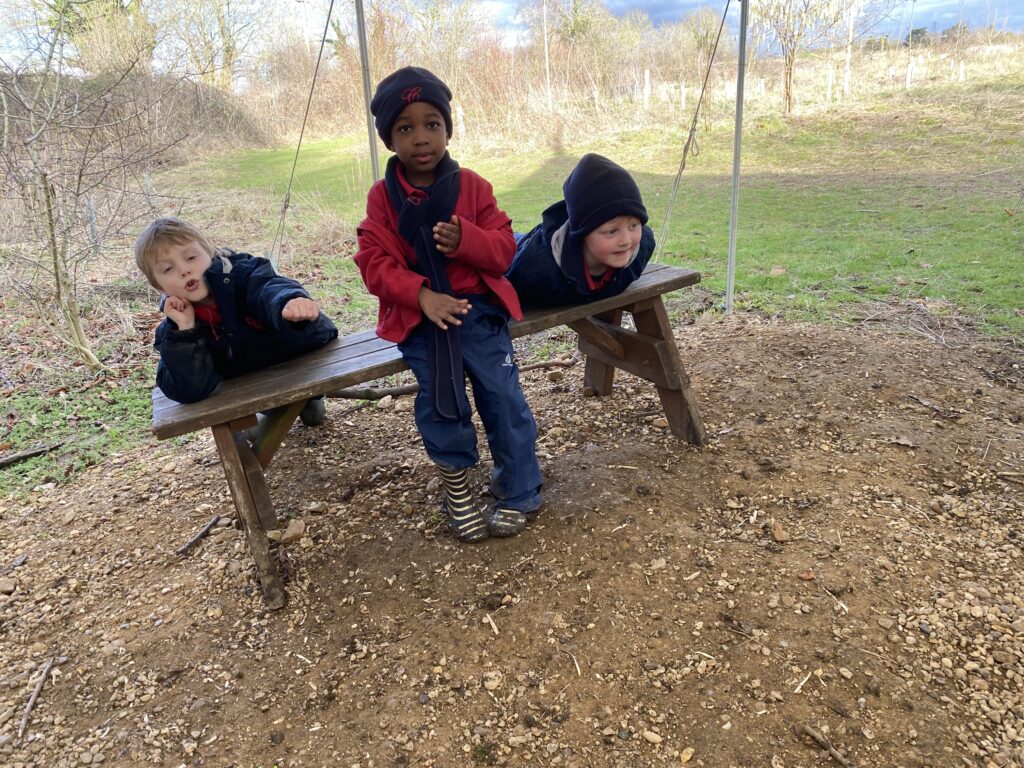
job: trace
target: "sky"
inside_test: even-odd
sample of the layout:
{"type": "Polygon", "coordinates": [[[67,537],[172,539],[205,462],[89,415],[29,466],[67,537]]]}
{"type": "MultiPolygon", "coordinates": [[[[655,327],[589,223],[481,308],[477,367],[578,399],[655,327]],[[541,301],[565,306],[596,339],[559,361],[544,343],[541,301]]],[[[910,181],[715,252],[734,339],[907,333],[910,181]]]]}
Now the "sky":
{"type": "MultiPolygon", "coordinates": [[[[882,24],[877,33],[900,39],[905,38],[911,22],[915,28],[923,27],[939,32],[963,20],[972,28],[992,24],[998,28],[1017,31],[1024,30],[1024,3],[1020,0],[905,0],[898,5],[889,20],[882,24]]],[[[680,20],[701,7],[708,7],[720,13],[725,1],[703,0],[603,0],[612,13],[621,16],[633,10],[644,11],[655,25],[680,20]]],[[[515,27],[517,0],[484,0],[476,4],[482,15],[499,27],[515,27]]],[[[730,6],[730,22],[735,29],[739,22],[739,1],[733,0],[730,6]]]]}
{"type": "MultiPolygon", "coordinates": [[[[943,0],[918,0],[914,2],[904,2],[898,7],[889,24],[890,29],[899,28],[906,32],[912,6],[914,26],[942,31],[963,19],[972,27],[984,26],[991,22],[998,26],[1018,30],[1024,27],[1024,4],[1017,0],[943,0]],[[1016,11],[1011,11],[1011,6],[1016,6],[1016,11]]],[[[720,10],[724,5],[724,0],[717,2],[694,0],[605,0],[607,7],[618,16],[636,8],[644,10],[655,24],[669,21],[676,21],[702,6],[720,10]]],[[[736,9],[735,13],[738,20],[738,2],[732,2],[736,9]]],[[[898,31],[890,31],[891,36],[899,35],[898,31]]]]}

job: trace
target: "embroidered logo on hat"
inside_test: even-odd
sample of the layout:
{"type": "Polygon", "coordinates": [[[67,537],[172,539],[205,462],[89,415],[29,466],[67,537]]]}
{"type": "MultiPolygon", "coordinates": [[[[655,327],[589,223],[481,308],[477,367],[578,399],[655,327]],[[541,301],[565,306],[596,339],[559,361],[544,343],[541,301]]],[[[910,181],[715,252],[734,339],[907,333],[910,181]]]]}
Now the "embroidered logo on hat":
{"type": "Polygon", "coordinates": [[[421,96],[422,87],[418,86],[411,87],[404,90],[401,95],[402,100],[408,104],[419,100],[421,96]]]}

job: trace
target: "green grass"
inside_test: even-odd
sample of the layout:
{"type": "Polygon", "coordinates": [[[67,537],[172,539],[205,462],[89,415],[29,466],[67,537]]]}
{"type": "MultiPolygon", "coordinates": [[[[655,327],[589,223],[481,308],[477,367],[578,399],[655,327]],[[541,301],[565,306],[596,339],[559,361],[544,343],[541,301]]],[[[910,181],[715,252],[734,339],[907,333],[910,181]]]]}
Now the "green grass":
{"type": "Polygon", "coordinates": [[[0,402],[7,419],[0,443],[11,444],[0,453],[18,452],[37,447],[59,445],[54,450],[0,470],[0,497],[21,495],[47,483],[61,483],[86,467],[102,462],[108,455],[137,445],[150,419],[151,385],[149,377],[135,376],[130,379],[98,377],[94,378],[81,374],[67,374],[68,384],[44,390],[20,388],[0,402]]]}
{"type": "MultiPolygon", "coordinates": [[[[823,321],[863,315],[862,302],[912,299],[947,302],[985,331],[998,335],[1019,336],[1024,330],[1021,252],[1024,210],[1008,216],[1021,191],[1011,180],[1012,158],[1024,156],[1024,135],[1019,131],[1024,76],[891,93],[853,110],[785,121],[773,115],[751,117],[744,128],[736,284],[742,304],[789,317],[823,321]]],[[[579,156],[588,150],[604,153],[633,171],[644,194],[656,235],[662,236],[662,223],[685,136],[678,128],[619,132],[610,140],[590,140],[554,153],[536,149],[478,156],[452,145],[458,161],[492,181],[499,202],[522,232],[537,223],[542,209],[561,196],[561,183],[579,156]]],[[[690,157],[662,246],[663,260],[701,269],[706,289],[724,294],[727,262],[732,129],[724,122],[698,135],[700,155],[690,157]]],[[[292,200],[304,200],[352,225],[361,218],[370,176],[365,140],[361,134],[330,141],[306,142],[300,157],[292,200]]],[[[292,162],[291,149],[240,153],[189,170],[188,180],[226,190],[250,189],[283,196],[292,162]]],[[[325,290],[363,318],[370,309],[348,262],[325,260],[325,290]]]]}
{"type": "MultiPolygon", "coordinates": [[[[825,322],[857,319],[876,312],[880,304],[919,301],[935,314],[956,315],[993,336],[1019,338],[1024,334],[1024,205],[1010,216],[1021,195],[1020,172],[1024,148],[1024,73],[1006,78],[888,93],[846,109],[786,120],[774,115],[748,115],[744,133],[736,275],[737,305],[789,318],[825,322]]],[[[596,150],[632,170],[643,192],[664,261],[701,270],[704,289],[725,296],[733,127],[724,120],[698,135],[700,153],[689,159],[666,235],[661,228],[685,137],[679,125],[618,132],[552,150],[521,148],[511,141],[506,152],[473,152],[467,143],[452,144],[455,158],[492,182],[499,202],[522,232],[536,224],[544,208],[561,197],[561,183],[582,153],[596,150]]],[[[64,373],[64,359],[0,402],[7,417],[0,454],[62,441],[55,451],[0,471],[0,495],[23,493],[46,482],[59,482],[110,454],[138,444],[147,433],[154,356],[135,358],[124,332],[113,329],[100,340],[100,351],[131,370],[114,388],[83,373],[64,373]]],[[[300,156],[288,219],[289,257],[281,266],[309,286],[344,334],[374,325],[377,301],[366,293],[352,259],[355,225],[363,215],[371,174],[363,132],[332,141],[306,141],[300,156]]],[[[184,215],[230,239],[223,243],[261,253],[273,237],[292,165],[293,148],[235,153],[164,172],[157,185],[186,199],[184,215]]],[[[121,279],[97,288],[83,304],[100,315],[111,301],[128,301],[134,314],[152,299],[139,282],[121,279]]],[[[562,339],[536,339],[538,355],[562,352],[562,339]]],[[[11,311],[6,317],[10,339],[31,335],[11,311]]]]}

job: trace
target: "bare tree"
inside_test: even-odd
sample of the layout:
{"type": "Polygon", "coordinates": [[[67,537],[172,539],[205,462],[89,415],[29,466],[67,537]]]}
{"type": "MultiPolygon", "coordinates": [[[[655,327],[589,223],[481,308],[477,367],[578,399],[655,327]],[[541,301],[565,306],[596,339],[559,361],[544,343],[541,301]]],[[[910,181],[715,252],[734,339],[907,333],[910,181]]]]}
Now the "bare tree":
{"type": "Polygon", "coordinates": [[[171,54],[178,69],[184,66],[188,74],[198,76],[205,82],[226,91],[230,90],[244,54],[267,25],[269,18],[263,5],[255,0],[164,0],[154,10],[164,34],[163,42],[171,54]]]}
{"type": "Polygon", "coordinates": [[[794,99],[793,79],[797,56],[801,52],[826,42],[845,21],[854,26],[855,37],[885,18],[899,0],[753,0],[751,7],[754,25],[767,32],[770,40],[778,47],[783,59],[784,111],[787,115],[792,112],[794,99]],[[859,7],[856,16],[850,12],[850,7],[855,4],[859,7]]]}
{"type": "Polygon", "coordinates": [[[751,5],[754,16],[754,23],[770,31],[781,53],[783,61],[784,113],[788,115],[792,112],[794,99],[793,79],[797,55],[803,50],[818,44],[827,39],[835,27],[841,23],[845,9],[844,0],[758,0],[751,5]]]}
{"type": "Polygon", "coordinates": [[[68,31],[68,3],[58,1],[38,3],[31,9],[35,35],[23,37],[25,56],[15,64],[0,59],[0,105],[3,109],[3,177],[0,181],[0,202],[13,215],[0,217],[8,225],[4,237],[9,255],[17,264],[18,284],[52,334],[67,344],[90,369],[102,368],[83,326],[78,287],[87,262],[100,253],[104,244],[149,210],[139,177],[149,160],[163,149],[152,142],[149,115],[159,97],[148,78],[139,83],[133,63],[90,79],[75,73],[73,50],[68,31]]]}
{"type": "Polygon", "coordinates": [[[480,25],[469,0],[400,0],[399,4],[409,19],[413,34],[420,49],[417,57],[438,74],[449,86],[455,94],[459,94],[464,73],[464,61],[477,42],[480,32],[480,25]]]}

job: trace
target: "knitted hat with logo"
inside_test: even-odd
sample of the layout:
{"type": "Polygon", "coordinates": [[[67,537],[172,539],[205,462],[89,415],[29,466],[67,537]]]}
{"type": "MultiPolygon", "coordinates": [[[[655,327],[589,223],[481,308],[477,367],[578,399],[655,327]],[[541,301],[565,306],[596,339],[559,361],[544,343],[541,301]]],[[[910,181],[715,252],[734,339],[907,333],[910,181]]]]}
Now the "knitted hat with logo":
{"type": "Polygon", "coordinates": [[[394,72],[379,83],[370,104],[370,110],[375,119],[375,125],[378,133],[385,145],[391,148],[391,130],[399,115],[408,105],[417,101],[424,101],[438,108],[444,120],[448,137],[452,136],[453,129],[450,102],[453,94],[441,80],[428,70],[418,67],[404,67],[394,72]]]}

